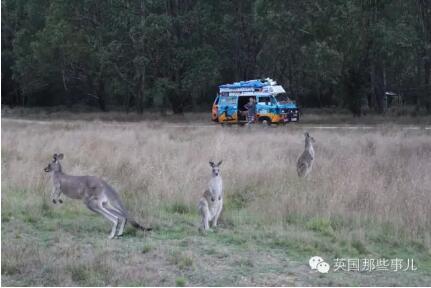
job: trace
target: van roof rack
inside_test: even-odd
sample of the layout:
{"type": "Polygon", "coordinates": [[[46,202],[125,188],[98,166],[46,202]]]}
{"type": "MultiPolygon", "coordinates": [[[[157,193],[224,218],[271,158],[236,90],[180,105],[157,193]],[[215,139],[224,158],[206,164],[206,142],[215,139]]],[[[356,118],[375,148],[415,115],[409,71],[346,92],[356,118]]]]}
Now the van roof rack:
{"type": "Polygon", "coordinates": [[[281,85],[277,85],[277,82],[268,77],[264,79],[257,79],[245,81],[235,82],[231,84],[224,84],[219,86],[219,91],[220,95],[225,96],[237,96],[246,94],[249,95],[253,95],[257,96],[265,93],[269,93],[274,95],[280,93],[285,93],[284,89],[281,85]]]}
{"type": "Polygon", "coordinates": [[[271,86],[276,85],[276,81],[273,80],[269,78],[264,78],[266,79],[257,79],[245,81],[235,82],[231,84],[224,84],[219,86],[220,90],[229,89],[229,90],[233,89],[238,90],[242,90],[245,88],[262,88],[266,86],[271,86]]]}

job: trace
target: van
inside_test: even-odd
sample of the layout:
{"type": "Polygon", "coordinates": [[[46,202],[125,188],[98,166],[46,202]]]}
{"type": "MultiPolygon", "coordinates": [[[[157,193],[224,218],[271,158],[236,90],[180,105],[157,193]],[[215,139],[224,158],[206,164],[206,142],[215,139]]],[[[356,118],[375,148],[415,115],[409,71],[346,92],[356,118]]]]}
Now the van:
{"type": "Polygon", "coordinates": [[[212,111],[212,120],[220,123],[235,124],[247,123],[247,114],[245,106],[249,101],[249,98],[254,98],[256,102],[256,121],[266,124],[280,124],[299,121],[299,115],[296,103],[291,100],[280,85],[276,85],[275,81],[268,78],[264,80],[254,80],[239,82],[232,84],[220,85],[220,92],[217,96],[213,104],[212,111]]]}

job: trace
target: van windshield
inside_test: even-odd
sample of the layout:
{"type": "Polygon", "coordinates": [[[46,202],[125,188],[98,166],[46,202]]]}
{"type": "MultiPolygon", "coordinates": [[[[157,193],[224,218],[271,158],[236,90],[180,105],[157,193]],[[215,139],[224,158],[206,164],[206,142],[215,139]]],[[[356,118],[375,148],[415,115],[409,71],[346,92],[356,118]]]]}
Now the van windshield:
{"type": "Polygon", "coordinates": [[[286,93],[280,93],[275,96],[276,100],[280,103],[289,103],[293,101],[288,97],[288,95],[286,93]]]}

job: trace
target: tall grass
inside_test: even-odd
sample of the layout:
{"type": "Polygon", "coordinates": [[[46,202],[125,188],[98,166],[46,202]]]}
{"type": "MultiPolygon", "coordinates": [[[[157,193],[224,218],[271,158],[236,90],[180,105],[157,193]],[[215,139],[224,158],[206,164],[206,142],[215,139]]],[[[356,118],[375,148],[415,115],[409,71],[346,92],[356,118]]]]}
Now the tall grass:
{"type": "Polygon", "coordinates": [[[271,129],[227,127],[176,128],[166,123],[142,122],[113,125],[102,122],[44,123],[20,123],[8,120],[2,120],[2,203],[11,205],[8,195],[17,191],[25,194],[23,207],[45,213],[50,188],[49,176],[42,171],[51,159],[53,153],[64,152],[63,169],[67,174],[78,175],[88,174],[100,176],[117,189],[135,217],[145,222],[156,223],[165,206],[181,207],[181,211],[194,211],[197,201],[207,185],[211,171],[207,161],[223,159],[222,170],[226,199],[226,210],[238,211],[236,218],[224,220],[240,223],[251,220],[258,225],[283,225],[303,219],[309,229],[327,229],[320,221],[329,221],[330,226],[325,233],[331,233],[331,229],[338,225],[359,234],[366,234],[368,225],[380,224],[388,226],[395,233],[400,233],[431,247],[431,139],[428,131],[401,131],[397,127],[368,131],[351,130],[309,131],[316,140],[316,156],[314,168],[309,179],[299,179],[296,174],[295,166],[297,158],[303,150],[303,130],[292,126],[271,129]]]}

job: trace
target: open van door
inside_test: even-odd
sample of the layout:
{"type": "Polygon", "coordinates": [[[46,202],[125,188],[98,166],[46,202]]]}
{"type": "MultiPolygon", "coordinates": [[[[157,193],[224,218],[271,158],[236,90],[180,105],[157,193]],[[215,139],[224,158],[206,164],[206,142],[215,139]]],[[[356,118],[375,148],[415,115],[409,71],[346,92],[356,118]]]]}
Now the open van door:
{"type": "Polygon", "coordinates": [[[238,123],[243,122],[241,123],[245,123],[249,120],[247,120],[247,116],[248,112],[247,113],[247,108],[245,108],[246,104],[250,103],[249,102],[249,99],[252,98],[256,101],[256,96],[245,95],[243,96],[238,96],[238,123]]]}

